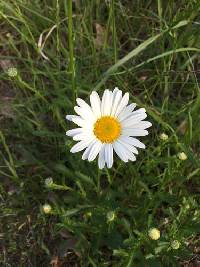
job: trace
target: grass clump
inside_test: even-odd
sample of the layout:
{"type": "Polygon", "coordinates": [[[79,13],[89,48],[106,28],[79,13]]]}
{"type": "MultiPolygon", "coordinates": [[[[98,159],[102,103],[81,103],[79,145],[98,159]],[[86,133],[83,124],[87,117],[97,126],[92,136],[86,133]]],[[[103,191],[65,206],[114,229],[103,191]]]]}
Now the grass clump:
{"type": "Polygon", "coordinates": [[[197,264],[200,251],[199,234],[200,234],[199,183],[200,166],[199,151],[200,91],[199,86],[198,57],[200,48],[199,7],[198,1],[111,1],[88,0],[82,1],[42,1],[17,0],[0,2],[1,48],[0,63],[1,67],[0,108],[0,122],[1,126],[0,139],[0,173],[1,177],[0,190],[0,245],[1,249],[0,262],[1,266],[128,266],[188,266],[197,264]],[[82,161],[80,155],[69,153],[72,141],[64,135],[71,126],[65,120],[65,115],[72,113],[76,95],[86,99],[94,87],[101,94],[105,88],[112,88],[116,86],[130,94],[132,101],[145,108],[153,125],[145,142],[147,149],[139,154],[136,162],[125,164],[117,160],[112,169],[99,171],[96,164],[82,161]],[[148,234],[152,228],[160,232],[153,240],[148,234]]]}

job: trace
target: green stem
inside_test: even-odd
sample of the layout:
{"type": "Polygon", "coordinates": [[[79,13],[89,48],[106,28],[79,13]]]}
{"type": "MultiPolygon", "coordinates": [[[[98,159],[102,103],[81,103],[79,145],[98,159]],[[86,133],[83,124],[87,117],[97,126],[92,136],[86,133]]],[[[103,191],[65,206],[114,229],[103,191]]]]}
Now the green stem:
{"type": "Polygon", "coordinates": [[[160,26],[162,29],[162,4],[161,0],[159,0],[157,1],[158,7],[158,14],[160,21],[160,26]]]}
{"type": "Polygon", "coordinates": [[[97,192],[100,193],[101,187],[100,181],[101,177],[101,172],[99,168],[98,167],[97,165],[97,192]]]}
{"type": "Polygon", "coordinates": [[[56,3],[56,26],[57,24],[56,31],[56,39],[57,53],[61,52],[60,51],[60,42],[59,33],[60,19],[59,15],[60,11],[59,0],[57,0],[56,3]]]}
{"type": "Polygon", "coordinates": [[[117,45],[116,38],[117,38],[116,34],[116,30],[115,17],[115,8],[114,4],[115,0],[113,0],[111,1],[112,15],[112,35],[113,39],[114,53],[114,59],[116,64],[118,58],[117,53],[117,45]]]}
{"type": "Polygon", "coordinates": [[[69,54],[70,60],[69,67],[71,75],[72,88],[73,92],[73,98],[74,104],[77,94],[76,88],[75,71],[74,56],[73,35],[73,29],[72,12],[72,0],[67,0],[68,14],[68,36],[69,50],[69,54]]]}

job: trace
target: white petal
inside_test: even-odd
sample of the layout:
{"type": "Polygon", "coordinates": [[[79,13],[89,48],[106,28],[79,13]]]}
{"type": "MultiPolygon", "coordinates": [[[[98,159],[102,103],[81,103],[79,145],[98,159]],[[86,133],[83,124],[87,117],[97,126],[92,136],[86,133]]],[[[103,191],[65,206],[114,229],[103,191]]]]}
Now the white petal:
{"type": "Polygon", "coordinates": [[[72,121],[73,118],[77,118],[79,116],[73,115],[66,115],[66,119],[70,121],[72,121]]]}
{"type": "Polygon", "coordinates": [[[120,143],[130,151],[135,154],[138,154],[138,150],[132,145],[128,143],[127,144],[125,137],[124,139],[122,135],[118,140],[120,143]]]}
{"type": "Polygon", "coordinates": [[[132,112],[136,106],[136,103],[133,103],[129,105],[122,110],[118,116],[119,121],[121,121],[127,118],[133,114],[132,112]]]}
{"type": "Polygon", "coordinates": [[[87,138],[87,135],[82,133],[80,134],[78,134],[73,137],[74,142],[75,141],[79,141],[84,140],[87,138]]]}
{"type": "Polygon", "coordinates": [[[120,102],[121,102],[122,96],[122,91],[117,89],[116,88],[113,92],[113,102],[111,111],[111,115],[114,116],[117,108],[120,102]]]}
{"type": "Polygon", "coordinates": [[[99,96],[97,92],[95,91],[93,91],[90,96],[90,101],[93,113],[95,114],[96,118],[102,117],[101,116],[101,101],[99,96]]]}
{"type": "Polygon", "coordinates": [[[110,115],[110,107],[111,109],[110,104],[110,93],[108,89],[107,88],[104,92],[102,99],[101,109],[101,113],[103,116],[108,115],[110,115]]]}
{"type": "Polygon", "coordinates": [[[90,109],[90,107],[83,99],[79,98],[76,99],[77,104],[81,107],[90,109]]]}
{"type": "Polygon", "coordinates": [[[93,123],[92,123],[89,121],[85,120],[80,117],[78,118],[73,118],[72,121],[76,124],[81,127],[86,127],[84,128],[92,129],[93,127],[93,123]]]}
{"type": "Polygon", "coordinates": [[[127,148],[134,154],[138,155],[139,152],[138,152],[137,148],[136,148],[133,146],[129,144],[126,144],[127,148]]]}
{"type": "Polygon", "coordinates": [[[146,113],[146,109],[144,108],[140,108],[138,109],[134,111],[133,110],[133,115],[137,115],[146,113]]]}
{"type": "Polygon", "coordinates": [[[113,93],[113,101],[116,96],[118,92],[119,93],[120,92],[122,98],[122,91],[118,89],[120,88],[116,87],[115,87],[112,93],[113,93]]]}
{"type": "Polygon", "coordinates": [[[129,99],[129,93],[128,92],[126,93],[125,94],[119,104],[114,115],[116,118],[124,108],[125,107],[127,106],[129,99]]]}
{"type": "Polygon", "coordinates": [[[115,96],[118,91],[120,91],[118,87],[115,87],[113,91],[113,95],[115,96]]]}
{"type": "Polygon", "coordinates": [[[140,122],[138,121],[142,120],[147,117],[147,116],[146,112],[144,108],[141,108],[137,110],[132,112],[131,115],[127,116],[129,117],[126,116],[125,118],[121,119],[121,122],[125,122],[125,121],[133,119],[137,122],[140,122]]]}
{"type": "Polygon", "coordinates": [[[105,104],[104,111],[105,115],[110,115],[112,106],[112,93],[109,89],[107,95],[106,99],[106,103],[105,104]]]}
{"type": "Polygon", "coordinates": [[[87,159],[93,146],[94,146],[97,140],[96,139],[92,141],[86,149],[83,154],[82,157],[83,160],[87,159]]]}
{"type": "Polygon", "coordinates": [[[101,150],[100,150],[98,159],[98,163],[99,169],[103,169],[105,165],[105,144],[102,144],[101,150]]]}
{"type": "Polygon", "coordinates": [[[126,156],[128,160],[135,161],[136,159],[135,155],[133,154],[131,150],[128,149],[130,148],[125,145],[121,143],[119,142],[121,141],[116,141],[121,145],[121,149],[126,156]]]}
{"type": "Polygon", "coordinates": [[[143,130],[148,128],[152,126],[152,123],[151,123],[147,121],[140,121],[140,122],[135,124],[135,123],[131,125],[131,128],[140,129],[142,129],[143,130]]]}
{"type": "Polygon", "coordinates": [[[146,130],[137,129],[131,128],[126,128],[122,129],[122,135],[133,136],[144,136],[148,135],[148,131],[146,130]]]}
{"type": "Polygon", "coordinates": [[[93,161],[97,156],[102,146],[102,143],[101,142],[97,140],[91,149],[88,157],[88,161],[93,161]]]}
{"type": "Polygon", "coordinates": [[[70,151],[71,153],[75,153],[83,150],[91,143],[91,140],[85,141],[86,140],[82,141],[81,141],[76,144],[72,147],[70,151]]]}
{"type": "Polygon", "coordinates": [[[104,115],[104,109],[106,98],[108,91],[109,90],[105,90],[102,97],[101,106],[101,113],[103,117],[104,115]]]}
{"type": "Polygon", "coordinates": [[[95,115],[90,111],[87,109],[76,106],[74,108],[75,112],[79,115],[85,120],[91,120],[89,121],[94,122],[96,119],[95,115]]]}
{"type": "Polygon", "coordinates": [[[88,132],[87,134],[87,132],[83,132],[83,133],[78,134],[73,137],[74,142],[75,141],[86,140],[90,138],[95,138],[93,134],[92,136],[92,133],[88,132]]]}
{"type": "Polygon", "coordinates": [[[112,91],[109,91],[109,95],[110,93],[109,98],[109,114],[107,115],[111,115],[111,114],[113,103],[114,96],[112,91]]]}
{"type": "Polygon", "coordinates": [[[76,100],[78,105],[82,108],[87,110],[90,114],[91,112],[91,116],[94,115],[92,110],[90,106],[83,100],[81,98],[77,98],[76,100]]]}
{"type": "Polygon", "coordinates": [[[107,164],[107,167],[110,168],[112,167],[113,163],[113,148],[112,144],[105,144],[105,160],[107,164]]]}
{"type": "Polygon", "coordinates": [[[132,115],[126,119],[122,121],[121,120],[122,127],[129,127],[135,124],[136,124],[141,121],[147,117],[147,114],[146,113],[136,114],[136,116],[133,112],[132,114],[134,115],[132,115]]]}
{"type": "Polygon", "coordinates": [[[66,133],[66,135],[69,136],[74,136],[78,134],[82,133],[82,128],[74,128],[76,129],[68,130],[66,133]]]}
{"type": "Polygon", "coordinates": [[[132,152],[127,149],[126,152],[129,160],[132,161],[136,161],[136,157],[135,156],[132,152]]]}
{"type": "Polygon", "coordinates": [[[145,149],[145,145],[137,139],[132,137],[126,136],[122,136],[124,135],[120,136],[120,140],[122,137],[123,139],[126,143],[130,144],[139,148],[141,148],[145,149]]]}
{"type": "Polygon", "coordinates": [[[145,108],[141,108],[135,111],[133,111],[133,114],[137,115],[135,114],[141,114],[146,113],[146,112],[145,108]]]}
{"type": "Polygon", "coordinates": [[[124,151],[123,146],[117,141],[116,140],[113,144],[113,146],[114,150],[121,160],[125,162],[128,162],[128,158],[125,152],[124,151]]]}

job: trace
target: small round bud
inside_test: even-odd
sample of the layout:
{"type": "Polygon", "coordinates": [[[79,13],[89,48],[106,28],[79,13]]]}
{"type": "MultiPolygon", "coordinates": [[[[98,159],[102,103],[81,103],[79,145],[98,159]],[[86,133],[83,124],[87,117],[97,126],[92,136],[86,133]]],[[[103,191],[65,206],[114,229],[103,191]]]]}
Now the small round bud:
{"type": "Polygon", "coordinates": [[[149,237],[153,240],[158,240],[160,237],[160,233],[159,229],[155,228],[151,228],[148,233],[149,237]]]}
{"type": "Polygon", "coordinates": [[[48,204],[44,204],[42,208],[44,213],[47,214],[49,214],[50,213],[52,209],[50,205],[48,204]]]}
{"type": "Polygon", "coordinates": [[[46,187],[50,187],[53,183],[53,180],[50,176],[49,178],[46,178],[45,181],[45,185],[46,187]]]}
{"type": "Polygon", "coordinates": [[[16,192],[14,190],[10,190],[9,192],[8,190],[8,195],[11,196],[16,192]]]}
{"type": "Polygon", "coordinates": [[[8,76],[11,77],[16,77],[18,74],[18,72],[16,68],[14,67],[10,67],[7,71],[8,76]]]}
{"type": "Polygon", "coordinates": [[[168,135],[164,133],[161,133],[159,137],[160,137],[160,139],[164,141],[168,140],[168,135]]]}
{"type": "Polygon", "coordinates": [[[183,161],[187,159],[187,155],[183,152],[179,152],[181,153],[178,153],[178,158],[183,161]]]}
{"type": "Polygon", "coordinates": [[[92,216],[92,212],[86,212],[85,214],[85,218],[90,218],[92,216]]]}
{"type": "Polygon", "coordinates": [[[116,215],[114,211],[109,211],[106,216],[107,217],[107,221],[110,222],[114,221],[114,220],[116,217],[116,215]]]}
{"type": "Polygon", "coordinates": [[[188,209],[186,210],[190,209],[190,205],[188,204],[186,204],[185,209],[188,209]]]}
{"type": "Polygon", "coordinates": [[[6,32],[6,37],[9,38],[11,37],[11,33],[9,31],[7,34],[6,32]]]}
{"type": "Polygon", "coordinates": [[[180,242],[177,240],[173,240],[171,243],[172,250],[173,249],[175,250],[179,249],[180,245],[180,242]]]}

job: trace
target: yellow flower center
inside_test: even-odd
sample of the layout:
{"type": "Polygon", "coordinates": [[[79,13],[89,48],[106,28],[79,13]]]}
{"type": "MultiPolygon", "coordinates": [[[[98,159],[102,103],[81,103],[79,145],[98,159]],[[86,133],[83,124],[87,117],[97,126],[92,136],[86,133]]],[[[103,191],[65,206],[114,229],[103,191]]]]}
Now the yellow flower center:
{"type": "Polygon", "coordinates": [[[103,143],[111,143],[116,140],[120,136],[121,132],[121,126],[118,120],[110,116],[103,116],[95,122],[93,131],[96,137],[103,143]]]}

